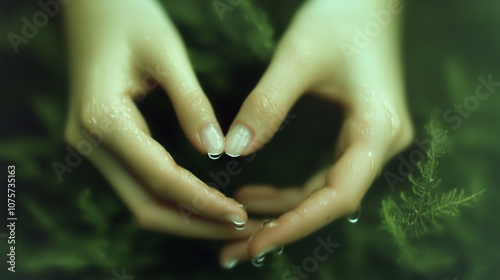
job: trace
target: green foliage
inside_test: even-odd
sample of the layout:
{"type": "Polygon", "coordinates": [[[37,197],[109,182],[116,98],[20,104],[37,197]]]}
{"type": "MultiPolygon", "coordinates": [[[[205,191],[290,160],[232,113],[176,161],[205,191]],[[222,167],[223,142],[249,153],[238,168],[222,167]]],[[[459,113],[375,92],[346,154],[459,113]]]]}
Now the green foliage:
{"type": "Polygon", "coordinates": [[[271,280],[278,279],[283,279],[285,274],[287,270],[289,270],[292,264],[291,263],[288,257],[284,251],[282,254],[278,255],[273,255],[269,256],[270,260],[269,259],[271,271],[267,275],[267,279],[271,280]]]}
{"type": "MultiPolygon", "coordinates": [[[[426,159],[417,164],[418,173],[409,175],[409,180],[412,186],[412,194],[401,191],[399,201],[391,197],[383,200],[381,212],[383,220],[382,227],[393,235],[396,243],[401,251],[400,261],[416,264],[424,270],[429,268],[425,264],[425,258],[429,260],[430,256],[443,254],[429,248],[415,247],[410,241],[419,239],[433,230],[440,228],[439,218],[458,215],[460,208],[475,205],[485,190],[481,190],[468,194],[463,190],[455,188],[448,191],[442,190],[442,181],[438,178],[437,173],[440,159],[446,154],[448,141],[446,131],[442,129],[441,125],[435,116],[425,128],[430,138],[430,145],[426,152],[426,159]],[[418,262],[409,261],[418,259],[418,262]]],[[[448,257],[444,255],[437,258],[432,256],[430,265],[436,266],[435,259],[442,261],[448,257]]]]}
{"type": "MultiPolygon", "coordinates": [[[[128,262],[126,258],[133,255],[129,252],[132,248],[126,244],[132,241],[137,231],[137,227],[130,222],[124,223],[119,225],[115,224],[115,230],[121,234],[111,239],[107,214],[94,200],[89,189],[84,189],[76,198],[76,203],[79,213],[72,213],[85,222],[80,224],[78,229],[63,225],[71,222],[67,218],[58,219],[52,209],[45,209],[41,203],[24,197],[23,202],[29,214],[33,216],[37,230],[48,234],[44,241],[44,246],[40,247],[40,251],[33,249],[34,253],[25,256],[23,269],[27,269],[33,272],[42,272],[53,269],[59,269],[63,268],[68,271],[76,271],[91,267],[98,267],[109,269],[116,267],[128,262]],[[50,247],[50,250],[42,249],[46,246],[50,247]]],[[[152,258],[134,260],[143,263],[150,263],[152,258]]]]}
{"type": "MultiPolygon", "coordinates": [[[[231,272],[217,268],[216,257],[222,243],[192,240],[141,231],[132,221],[130,213],[95,168],[85,161],[59,183],[49,163],[55,161],[64,162],[66,153],[63,135],[68,93],[63,40],[57,15],[49,21],[16,55],[7,39],[0,42],[3,72],[2,83],[0,161],[16,165],[19,195],[19,227],[17,231],[18,279],[113,279],[111,270],[124,268],[137,279],[266,279],[281,279],[291,264],[300,264],[315,245],[314,235],[286,248],[287,255],[273,257],[259,270],[248,264],[238,264],[231,272]]],[[[412,176],[408,186],[421,193],[430,193],[425,201],[409,189],[403,194],[408,200],[390,197],[383,201],[382,217],[377,211],[365,211],[359,223],[350,225],[339,220],[325,229],[335,235],[345,249],[324,262],[309,279],[422,279],[433,269],[443,273],[426,279],[497,279],[500,224],[495,220],[500,194],[498,168],[500,130],[498,130],[498,91],[467,118],[462,118],[461,127],[448,135],[456,145],[452,162],[446,162],[444,142],[435,141],[428,160],[422,163],[423,170],[412,176]],[[445,186],[461,186],[461,182],[468,185],[492,186],[479,206],[462,214],[461,219],[444,219],[467,205],[472,205],[482,192],[470,193],[464,189],[447,190],[445,186]],[[379,217],[391,235],[373,229],[380,225],[379,217]],[[441,227],[446,236],[440,235],[435,230],[441,227]],[[395,255],[401,256],[399,264],[394,262],[395,255]],[[392,235],[399,246],[392,246],[392,235]],[[420,209],[419,216],[413,209],[420,209]]],[[[474,94],[478,82],[476,76],[493,73],[493,80],[498,81],[500,74],[496,54],[500,46],[500,37],[496,36],[498,21],[498,3],[494,1],[449,1],[437,2],[413,1],[405,11],[404,62],[410,108],[416,127],[422,127],[432,106],[447,110],[474,94]]],[[[211,100],[229,98],[240,94],[242,81],[251,80],[262,72],[279,36],[302,1],[244,1],[219,19],[211,1],[161,0],[186,43],[193,66],[211,100]]],[[[282,150],[282,156],[263,158],[274,151],[270,148],[258,156],[255,162],[245,167],[245,173],[235,179],[234,185],[255,180],[255,169],[263,180],[276,177],[275,172],[286,170],[288,178],[305,174],[308,167],[317,164],[320,153],[316,143],[325,132],[307,121],[306,115],[315,115],[318,110],[317,104],[294,121],[294,126],[304,121],[307,128],[289,138],[298,140],[276,148],[282,150]]],[[[7,1],[16,5],[6,5],[0,20],[0,33],[14,32],[20,35],[24,23],[20,19],[41,11],[36,2],[7,1]]],[[[380,180],[375,182],[363,203],[365,209],[379,209],[385,189],[380,180]]],[[[186,156],[186,162],[198,164],[200,158],[186,156]]],[[[221,103],[236,110],[240,103],[221,103]]],[[[6,253],[7,244],[2,238],[0,247],[6,253]]],[[[9,279],[2,270],[0,279],[9,279]]],[[[187,142],[178,149],[191,146],[187,142]]],[[[329,120],[318,116],[316,120],[329,120]]]]}

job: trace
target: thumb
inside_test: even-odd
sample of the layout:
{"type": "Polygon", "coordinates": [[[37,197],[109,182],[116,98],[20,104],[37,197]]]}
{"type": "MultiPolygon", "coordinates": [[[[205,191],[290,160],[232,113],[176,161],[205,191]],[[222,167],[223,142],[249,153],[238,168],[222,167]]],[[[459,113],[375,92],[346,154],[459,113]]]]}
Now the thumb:
{"type": "Polygon", "coordinates": [[[314,67],[316,58],[310,54],[315,52],[311,48],[312,44],[301,42],[294,44],[291,39],[280,43],[270,65],[257,85],[246,99],[231,126],[226,137],[225,154],[234,157],[251,154],[270,140],[278,129],[297,99],[308,89],[318,76],[318,69],[314,67]]]}

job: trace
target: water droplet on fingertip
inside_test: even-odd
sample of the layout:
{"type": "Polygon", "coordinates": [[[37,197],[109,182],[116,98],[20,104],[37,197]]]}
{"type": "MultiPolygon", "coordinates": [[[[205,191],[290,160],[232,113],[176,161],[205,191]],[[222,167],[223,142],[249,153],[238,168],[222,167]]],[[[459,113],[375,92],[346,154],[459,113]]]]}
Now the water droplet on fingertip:
{"type": "Polygon", "coordinates": [[[358,207],[357,211],[353,213],[347,215],[346,217],[348,221],[348,222],[353,223],[357,223],[360,217],[361,209],[361,207],[358,207]]]}
{"type": "Polygon", "coordinates": [[[262,257],[254,258],[252,260],[252,265],[255,267],[262,267],[263,264],[265,259],[265,256],[260,256],[262,257]]]}
{"type": "Polygon", "coordinates": [[[241,230],[245,229],[246,225],[246,223],[244,222],[233,222],[234,225],[236,230],[241,230]]]}
{"type": "Polygon", "coordinates": [[[213,160],[215,160],[221,157],[221,154],[214,154],[208,153],[208,157],[213,160]]]}
{"type": "Polygon", "coordinates": [[[282,254],[284,250],[284,246],[282,246],[277,250],[276,250],[274,254],[277,255],[281,255],[282,254]]]}

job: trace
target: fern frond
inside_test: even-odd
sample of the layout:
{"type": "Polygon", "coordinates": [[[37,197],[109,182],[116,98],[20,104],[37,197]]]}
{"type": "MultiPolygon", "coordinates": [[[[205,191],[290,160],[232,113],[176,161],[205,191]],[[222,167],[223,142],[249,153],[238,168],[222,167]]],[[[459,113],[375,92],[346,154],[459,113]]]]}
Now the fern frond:
{"type": "Polygon", "coordinates": [[[428,125],[425,128],[430,138],[425,140],[431,142],[425,152],[427,157],[425,161],[422,161],[417,164],[418,174],[411,174],[409,178],[413,186],[413,192],[418,196],[428,196],[430,191],[436,188],[440,185],[440,181],[437,177],[437,172],[439,164],[439,159],[445,155],[447,150],[446,147],[447,139],[448,141],[446,130],[442,129],[441,123],[437,120],[436,116],[432,116],[428,125]]]}
{"type": "Polygon", "coordinates": [[[436,217],[446,215],[455,216],[459,214],[460,207],[469,207],[476,203],[484,192],[484,190],[478,191],[467,196],[462,189],[459,193],[457,189],[453,189],[452,191],[440,194],[436,194],[433,199],[435,207],[431,207],[421,214],[423,216],[436,217]]]}
{"type": "Polygon", "coordinates": [[[383,218],[382,228],[392,233],[394,237],[397,244],[400,245],[404,244],[405,238],[403,226],[407,222],[407,218],[392,198],[391,196],[387,199],[382,201],[382,212],[384,216],[383,218]]]}
{"type": "Polygon", "coordinates": [[[425,151],[426,159],[417,164],[417,171],[408,177],[412,187],[413,194],[409,194],[403,191],[400,194],[401,202],[399,205],[391,196],[382,201],[382,208],[381,212],[383,217],[382,227],[393,235],[396,242],[401,248],[406,245],[408,240],[418,238],[426,234],[432,229],[441,227],[437,219],[447,216],[457,216],[461,207],[467,206],[471,206],[479,200],[484,190],[476,191],[471,194],[467,195],[464,190],[453,189],[447,192],[438,192],[441,181],[437,174],[440,158],[446,154],[447,132],[442,129],[438,119],[434,116],[426,126],[426,130],[430,138],[426,140],[428,144],[425,151]]]}

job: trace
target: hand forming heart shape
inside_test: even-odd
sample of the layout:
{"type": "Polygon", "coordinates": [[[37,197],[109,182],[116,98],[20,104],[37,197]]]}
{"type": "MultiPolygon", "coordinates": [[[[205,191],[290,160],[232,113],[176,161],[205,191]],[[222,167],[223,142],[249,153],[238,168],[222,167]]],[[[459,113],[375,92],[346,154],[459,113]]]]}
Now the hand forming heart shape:
{"type": "Polygon", "coordinates": [[[234,240],[221,250],[220,258],[222,266],[231,267],[236,263],[254,257],[259,258],[276,247],[296,241],[338,218],[356,210],[364,194],[384,163],[410,143],[413,131],[405,100],[398,50],[398,14],[402,8],[392,3],[386,6],[384,1],[308,1],[299,11],[282,39],[266,72],[244,103],[224,138],[209,101],[199,85],[179,35],[163,10],[153,1],[109,1],[88,0],[72,2],[66,6],[65,15],[71,58],[71,98],[65,138],[96,165],[130,209],[141,226],[146,229],[185,236],[234,240]],[[311,92],[329,101],[340,103],[345,109],[345,119],[336,150],[336,161],[332,167],[318,173],[302,188],[277,189],[270,186],[247,186],[239,190],[232,199],[209,187],[189,172],[176,164],[165,149],[151,137],[146,123],[132,100],[156,87],[158,82],[168,93],[184,131],[195,148],[215,159],[223,152],[233,157],[249,155],[264,145],[279,128],[288,111],[304,92],[311,92]],[[248,219],[247,213],[280,215],[278,219],[261,228],[261,221],[248,219]],[[88,153],[79,144],[86,135],[92,135],[101,143],[88,153]],[[187,224],[184,217],[196,213],[187,224]]]}

